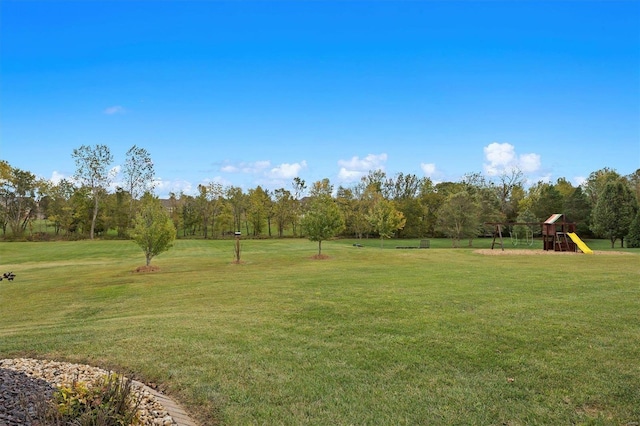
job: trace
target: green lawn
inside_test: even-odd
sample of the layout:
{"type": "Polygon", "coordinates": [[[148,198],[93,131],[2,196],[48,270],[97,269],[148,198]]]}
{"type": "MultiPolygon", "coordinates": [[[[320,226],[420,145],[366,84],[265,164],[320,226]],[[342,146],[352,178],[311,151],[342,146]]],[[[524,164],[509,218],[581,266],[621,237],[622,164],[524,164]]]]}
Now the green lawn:
{"type": "MultiPolygon", "coordinates": [[[[234,264],[234,241],[178,240],[173,249],[151,262],[162,270],[152,273],[132,273],[145,260],[141,250],[126,240],[35,243],[0,243],[0,272],[14,271],[15,282],[0,281],[0,359],[24,356],[64,360],[120,369],[142,380],[158,384],[205,424],[326,425],[478,424],[483,425],[576,424],[625,425],[640,421],[640,251],[626,250],[626,255],[486,256],[469,249],[450,249],[450,240],[431,240],[431,250],[395,250],[394,246],[419,243],[390,241],[365,240],[362,248],[353,247],[354,239],[322,243],[326,260],[313,260],[318,245],[302,239],[242,241],[242,264],[234,264]]],[[[591,247],[602,251],[610,246],[606,241],[586,241],[591,247]]],[[[477,247],[490,247],[491,238],[474,241],[477,247]]]]}

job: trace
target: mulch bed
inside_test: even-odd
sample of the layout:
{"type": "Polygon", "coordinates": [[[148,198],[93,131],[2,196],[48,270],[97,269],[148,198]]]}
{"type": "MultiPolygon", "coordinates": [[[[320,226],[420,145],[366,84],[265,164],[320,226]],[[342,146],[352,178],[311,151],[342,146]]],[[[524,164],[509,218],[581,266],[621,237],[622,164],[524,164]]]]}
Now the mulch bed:
{"type": "Polygon", "coordinates": [[[155,272],[160,270],[159,266],[149,265],[147,266],[142,266],[138,267],[133,271],[137,273],[151,272],[155,272]]]}

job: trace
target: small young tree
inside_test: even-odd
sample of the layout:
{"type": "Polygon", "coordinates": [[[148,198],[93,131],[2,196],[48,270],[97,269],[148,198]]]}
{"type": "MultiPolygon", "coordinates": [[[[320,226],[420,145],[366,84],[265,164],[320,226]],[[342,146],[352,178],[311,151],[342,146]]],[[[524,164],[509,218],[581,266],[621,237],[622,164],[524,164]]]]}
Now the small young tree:
{"type": "Polygon", "coordinates": [[[142,206],[134,221],[134,228],[132,233],[132,237],[135,243],[142,249],[145,254],[146,260],[146,265],[149,266],[152,258],[163,252],[167,251],[171,246],[176,237],[176,229],[172,221],[158,199],[150,194],[146,194],[142,200],[142,206]]]}
{"type": "Polygon", "coordinates": [[[321,256],[321,242],[336,235],[344,229],[344,220],[341,211],[330,195],[325,194],[321,194],[312,198],[309,207],[301,221],[301,225],[309,240],[318,242],[318,256],[321,256]]]}

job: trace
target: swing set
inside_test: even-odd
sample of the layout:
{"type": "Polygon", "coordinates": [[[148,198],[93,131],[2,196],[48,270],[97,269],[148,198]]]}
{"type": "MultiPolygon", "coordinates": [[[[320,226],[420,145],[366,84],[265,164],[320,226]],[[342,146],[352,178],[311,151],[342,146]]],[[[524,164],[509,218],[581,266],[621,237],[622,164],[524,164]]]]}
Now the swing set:
{"type": "Polygon", "coordinates": [[[564,214],[553,214],[544,222],[488,222],[484,224],[494,226],[493,239],[491,249],[495,247],[497,238],[499,238],[500,247],[504,252],[504,244],[502,230],[502,226],[509,226],[512,230],[509,234],[512,245],[516,246],[520,244],[533,245],[533,226],[541,226],[541,231],[543,246],[543,250],[564,251],[577,251],[578,248],[584,253],[592,252],[579,238],[575,233],[576,227],[575,223],[566,221],[564,214]],[[525,230],[524,235],[520,234],[512,228],[516,226],[523,226],[525,230]]]}
{"type": "Polygon", "coordinates": [[[493,232],[493,240],[491,246],[493,250],[496,244],[496,239],[500,238],[498,243],[504,252],[504,247],[503,234],[502,232],[503,226],[509,226],[512,230],[508,233],[513,246],[517,246],[520,244],[532,246],[534,241],[534,233],[532,229],[533,226],[542,226],[543,224],[539,222],[488,222],[484,224],[496,227],[493,232]],[[520,226],[524,227],[524,235],[512,229],[516,226],[520,226]]]}
{"type": "Polygon", "coordinates": [[[512,231],[508,234],[510,234],[511,242],[513,246],[517,246],[520,244],[531,246],[533,245],[534,240],[533,236],[534,234],[530,227],[524,227],[524,235],[519,234],[517,231],[512,231]]]}

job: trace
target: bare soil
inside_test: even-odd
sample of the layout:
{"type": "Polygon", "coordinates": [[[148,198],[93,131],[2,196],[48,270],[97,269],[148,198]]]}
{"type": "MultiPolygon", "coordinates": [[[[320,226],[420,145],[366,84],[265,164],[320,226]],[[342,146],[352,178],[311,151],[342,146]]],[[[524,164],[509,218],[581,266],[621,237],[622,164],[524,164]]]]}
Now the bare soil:
{"type": "MultiPolygon", "coordinates": [[[[557,256],[564,255],[581,255],[584,253],[578,252],[562,252],[539,250],[524,250],[506,249],[503,251],[500,249],[479,249],[473,251],[476,253],[486,255],[507,255],[512,256],[521,255],[528,256],[551,255],[557,256]]],[[[630,255],[630,253],[617,251],[594,251],[594,255],[630,255]]]]}
{"type": "Polygon", "coordinates": [[[150,265],[146,266],[140,266],[136,268],[134,272],[139,273],[151,272],[155,272],[160,270],[160,268],[154,265],[150,265]]]}

